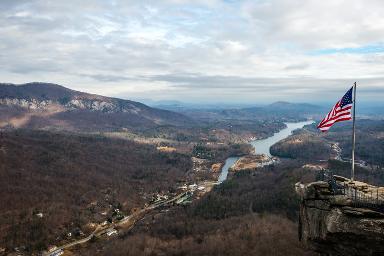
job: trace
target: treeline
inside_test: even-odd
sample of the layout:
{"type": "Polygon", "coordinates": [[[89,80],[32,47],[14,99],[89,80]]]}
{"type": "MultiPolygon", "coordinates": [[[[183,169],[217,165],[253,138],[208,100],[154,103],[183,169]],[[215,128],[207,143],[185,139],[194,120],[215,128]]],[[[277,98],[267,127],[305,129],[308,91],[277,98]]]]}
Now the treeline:
{"type": "Polygon", "coordinates": [[[28,251],[39,250],[55,242],[56,237],[65,238],[68,231],[78,228],[84,230],[87,223],[94,221],[100,221],[100,211],[104,206],[108,210],[109,204],[120,205],[123,211],[128,212],[135,207],[141,206],[150,199],[142,198],[148,193],[154,193],[173,189],[173,184],[184,179],[186,173],[192,166],[190,157],[175,153],[159,153],[154,146],[138,144],[133,142],[96,136],[88,136],[40,131],[22,130],[7,131],[0,134],[0,196],[1,200],[0,217],[0,247],[12,248],[23,245],[28,251]],[[35,215],[40,212],[44,214],[41,219],[35,215]]]}
{"type": "Polygon", "coordinates": [[[207,145],[202,143],[198,143],[200,144],[195,145],[192,151],[192,154],[194,157],[201,158],[209,160],[213,160],[217,162],[222,161],[231,156],[240,156],[245,155],[252,151],[252,147],[248,144],[240,144],[218,145],[220,146],[212,145],[207,145]]]}
{"type": "Polygon", "coordinates": [[[326,160],[330,158],[331,152],[331,146],[329,142],[315,134],[303,130],[291,136],[283,140],[282,140],[271,146],[270,150],[271,154],[277,156],[286,158],[301,159],[312,161],[317,160],[326,160]]]}

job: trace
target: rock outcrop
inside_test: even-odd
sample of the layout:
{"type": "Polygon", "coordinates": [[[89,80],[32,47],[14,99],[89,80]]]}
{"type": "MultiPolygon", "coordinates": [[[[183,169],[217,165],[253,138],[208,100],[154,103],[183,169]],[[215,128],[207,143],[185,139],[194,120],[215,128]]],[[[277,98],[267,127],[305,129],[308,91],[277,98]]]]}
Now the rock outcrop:
{"type": "Polygon", "coordinates": [[[112,100],[106,98],[105,100],[99,99],[94,99],[80,98],[76,99],[72,99],[65,103],[58,101],[47,100],[29,99],[2,98],[0,98],[0,105],[15,106],[32,110],[48,110],[53,106],[58,105],[62,106],[65,110],[75,110],[77,109],[95,111],[101,111],[105,113],[128,112],[135,113],[139,113],[143,110],[133,104],[129,103],[121,103],[124,101],[112,100]]]}
{"type": "MultiPolygon", "coordinates": [[[[379,210],[379,206],[376,210],[371,207],[365,207],[365,205],[373,205],[361,195],[360,199],[368,204],[358,204],[354,197],[346,196],[345,187],[351,188],[350,181],[346,179],[344,180],[350,183],[341,189],[339,193],[335,193],[329,183],[321,181],[308,184],[296,183],[296,191],[301,197],[299,228],[299,238],[307,246],[323,255],[384,255],[384,214],[379,210]]],[[[357,189],[355,195],[359,199],[358,193],[365,193],[357,189]]],[[[360,186],[365,188],[367,186],[360,186]]]]}

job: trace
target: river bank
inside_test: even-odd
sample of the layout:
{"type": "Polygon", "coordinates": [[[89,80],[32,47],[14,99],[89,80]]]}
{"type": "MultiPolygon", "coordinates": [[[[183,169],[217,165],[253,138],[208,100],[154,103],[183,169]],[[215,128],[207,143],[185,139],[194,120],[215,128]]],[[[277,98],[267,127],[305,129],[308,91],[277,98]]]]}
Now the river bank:
{"type": "MultiPolygon", "coordinates": [[[[303,128],[306,125],[311,124],[314,122],[311,120],[307,121],[292,123],[285,123],[286,127],[272,136],[265,139],[256,140],[252,140],[249,144],[253,147],[254,150],[253,155],[258,155],[262,154],[272,159],[271,162],[272,163],[276,161],[272,161],[274,159],[270,153],[270,147],[277,142],[291,135],[294,130],[303,128]]],[[[241,157],[237,156],[233,156],[226,159],[225,163],[221,170],[221,172],[219,176],[218,181],[220,183],[226,180],[230,169],[241,157]]]]}

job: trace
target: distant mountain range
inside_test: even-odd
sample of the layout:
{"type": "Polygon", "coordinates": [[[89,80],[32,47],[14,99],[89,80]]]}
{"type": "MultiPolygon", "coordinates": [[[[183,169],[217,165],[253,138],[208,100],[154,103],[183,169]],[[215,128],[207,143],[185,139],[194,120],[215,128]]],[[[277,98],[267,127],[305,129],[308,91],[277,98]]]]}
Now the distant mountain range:
{"type": "Polygon", "coordinates": [[[319,119],[326,111],[325,107],[304,103],[295,103],[283,102],[279,101],[268,105],[240,108],[216,109],[197,109],[187,110],[189,109],[173,110],[179,112],[192,118],[197,119],[215,122],[219,120],[264,120],[293,121],[299,121],[309,119],[319,119]]]}
{"type": "Polygon", "coordinates": [[[293,103],[281,101],[278,101],[266,106],[260,107],[245,108],[241,110],[246,112],[262,114],[263,113],[273,114],[281,116],[304,115],[312,115],[325,112],[324,111],[324,107],[319,106],[306,103],[293,103]]]}
{"type": "Polygon", "coordinates": [[[282,101],[278,101],[268,105],[269,108],[273,108],[277,110],[297,110],[303,112],[309,112],[318,111],[321,107],[319,106],[307,103],[293,103],[282,101]]]}
{"type": "Polygon", "coordinates": [[[56,84],[34,82],[30,83],[17,85],[5,83],[0,83],[0,127],[32,128],[47,129],[58,129],[88,131],[113,131],[126,128],[130,130],[137,130],[151,128],[159,126],[181,126],[190,125],[194,122],[182,114],[150,107],[138,102],[85,93],[69,89],[56,84]]]}

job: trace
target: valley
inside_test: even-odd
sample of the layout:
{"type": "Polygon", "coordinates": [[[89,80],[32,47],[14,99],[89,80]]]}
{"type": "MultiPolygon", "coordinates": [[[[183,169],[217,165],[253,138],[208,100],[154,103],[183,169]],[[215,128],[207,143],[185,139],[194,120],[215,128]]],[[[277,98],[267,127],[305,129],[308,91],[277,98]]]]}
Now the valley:
{"type": "MultiPolygon", "coordinates": [[[[1,127],[0,136],[0,195],[4,206],[0,211],[1,246],[7,254],[36,255],[42,252],[46,255],[153,255],[251,255],[259,253],[278,255],[317,255],[300,244],[297,237],[299,200],[294,190],[294,183],[315,181],[321,168],[330,168],[340,175],[348,176],[349,127],[341,126],[327,134],[318,134],[312,121],[304,121],[318,116],[312,105],[278,103],[251,110],[183,110],[178,113],[148,107],[139,103],[73,91],[57,85],[37,83],[19,86],[9,85],[0,88],[1,127]],[[288,113],[273,111],[265,111],[270,108],[284,108],[288,113]]],[[[366,162],[368,166],[357,167],[357,178],[375,184],[383,184],[381,136],[384,123],[380,120],[358,120],[358,139],[372,143],[371,149],[357,145],[357,160],[366,162]]]]}
{"type": "Polygon", "coordinates": [[[384,1],[377,1],[197,0],[128,1],[120,0],[32,0],[0,0],[0,256],[373,256],[384,255],[384,100],[383,72],[384,64],[384,1]]]}

